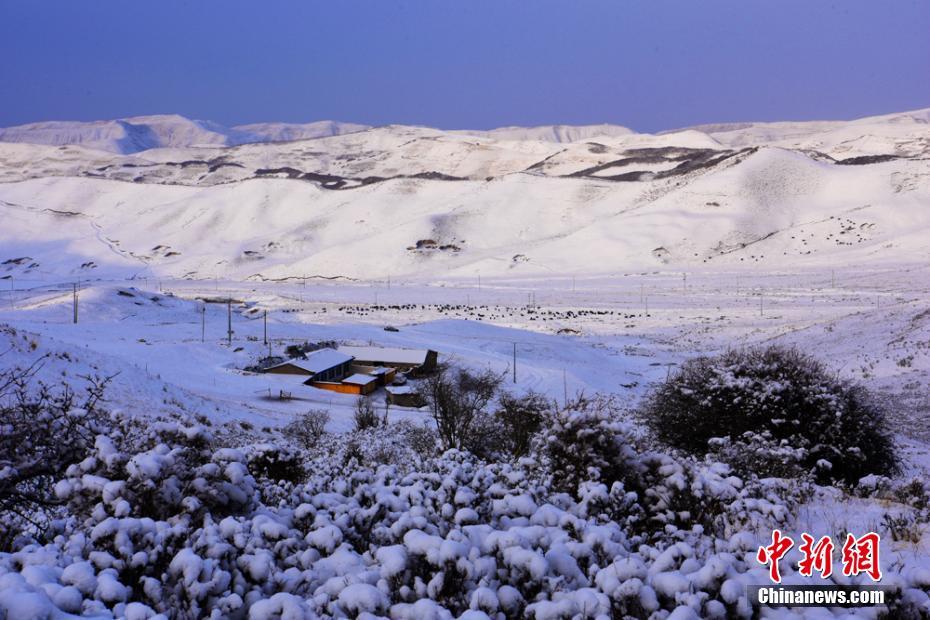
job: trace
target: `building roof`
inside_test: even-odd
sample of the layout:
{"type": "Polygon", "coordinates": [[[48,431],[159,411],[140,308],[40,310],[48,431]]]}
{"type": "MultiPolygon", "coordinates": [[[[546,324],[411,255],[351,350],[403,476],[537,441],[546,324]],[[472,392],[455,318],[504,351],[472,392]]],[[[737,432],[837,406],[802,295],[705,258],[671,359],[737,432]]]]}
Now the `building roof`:
{"type": "Polygon", "coordinates": [[[342,378],[342,383],[358,385],[367,385],[377,380],[376,378],[370,375],[357,373],[343,379],[342,378]]]}
{"type": "Polygon", "coordinates": [[[428,350],[402,349],[398,348],[366,347],[346,346],[340,346],[337,351],[350,355],[360,361],[375,361],[389,364],[394,363],[412,365],[421,365],[425,363],[429,352],[428,350]]]}
{"type": "Polygon", "coordinates": [[[389,372],[389,367],[377,367],[367,373],[373,376],[377,376],[385,374],[389,372]]]}
{"type": "Polygon", "coordinates": [[[307,354],[307,359],[302,360],[298,359],[292,359],[270,367],[265,370],[269,370],[283,366],[290,365],[301,369],[313,374],[320,373],[348,362],[352,361],[352,356],[334,349],[325,348],[314,351],[307,354]]]}
{"type": "Polygon", "coordinates": [[[388,386],[384,389],[391,394],[399,395],[404,394],[411,394],[415,392],[414,388],[410,386],[388,386]]]}

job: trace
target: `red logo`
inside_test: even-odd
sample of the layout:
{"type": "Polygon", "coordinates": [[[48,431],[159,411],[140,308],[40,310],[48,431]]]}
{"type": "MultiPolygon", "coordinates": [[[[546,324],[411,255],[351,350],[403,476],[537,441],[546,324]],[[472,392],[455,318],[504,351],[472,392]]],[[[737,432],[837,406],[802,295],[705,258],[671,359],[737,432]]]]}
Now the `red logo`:
{"type": "Polygon", "coordinates": [[[799,548],[803,556],[802,560],[799,563],[799,573],[803,576],[809,577],[813,575],[813,571],[817,570],[823,579],[828,577],[833,573],[832,560],[832,553],[834,548],[834,544],[829,536],[822,537],[815,545],[813,537],[806,533],[801,534],[803,542],[799,548]]]}
{"type": "Polygon", "coordinates": [[[879,581],[882,576],[879,561],[879,550],[880,538],[877,533],[871,532],[857,539],[853,534],[848,534],[842,549],[843,572],[844,576],[854,576],[864,572],[874,581],[879,581]]]}
{"type": "Polygon", "coordinates": [[[759,548],[757,554],[757,561],[763,565],[770,564],[770,579],[775,583],[781,583],[781,577],[778,562],[791,548],[794,544],[791,538],[783,536],[780,530],[774,529],[772,535],[772,543],[768,546],[759,548]]]}
{"type": "MultiPolygon", "coordinates": [[[[844,576],[854,576],[865,573],[874,581],[880,581],[882,576],[879,559],[880,535],[871,531],[859,538],[849,533],[842,549],[842,572],[844,576]]],[[[802,557],[798,564],[798,571],[800,575],[811,578],[816,570],[822,578],[828,578],[833,572],[833,551],[835,546],[830,536],[825,536],[815,541],[814,537],[806,533],[801,533],[802,544],[798,547],[802,557]]],[[[772,534],[772,541],[770,545],[759,547],[756,558],[759,563],[769,566],[770,578],[774,583],[782,583],[779,562],[795,544],[792,538],[784,535],[776,528],[772,534]]]]}

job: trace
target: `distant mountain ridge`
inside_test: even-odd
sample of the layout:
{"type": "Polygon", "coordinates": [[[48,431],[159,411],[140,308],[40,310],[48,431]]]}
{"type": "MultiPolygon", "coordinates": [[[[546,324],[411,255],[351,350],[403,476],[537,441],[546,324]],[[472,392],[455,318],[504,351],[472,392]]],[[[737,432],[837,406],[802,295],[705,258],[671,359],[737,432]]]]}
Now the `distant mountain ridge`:
{"type": "Polygon", "coordinates": [[[926,261],[930,248],[930,110],[837,122],[739,124],[646,135],[615,125],[508,128],[486,131],[447,131],[398,124],[374,128],[338,123],[258,124],[229,128],[175,116],[144,117],[84,124],[44,123],[2,131],[0,156],[0,280],[150,276],[185,278],[287,279],[316,275],[364,280],[402,276],[429,279],[483,275],[523,277],[557,273],[598,274],[636,271],[750,268],[764,263],[779,269],[926,261]]]}
{"type": "MultiPolygon", "coordinates": [[[[304,123],[266,122],[227,127],[211,121],[194,120],[178,115],[153,115],[101,121],[45,121],[0,129],[0,142],[7,142],[61,146],[70,145],[125,155],[133,154],[156,148],[231,147],[246,144],[283,142],[330,137],[365,131],[374,127],[368,125],[327,120],[304,123]]],[[[444,133],[473,136],[499,140],[568,143],[600,137],[621,137],[636,134],[633,130],[619,125],[598,124],[581,126],[563,125],[551,125],[531,127],[512,126],[486,130],[456,130],[444,133]]]]}
{"type": "MultiPolygon", "coordinates": [[[[45,121],[0,129],[0,142],[22,143],[55,146],[75,146],[124,155],[129,155],[157,148],[230,147],[248,144],[285,142],[332,137],[375,129],[369,125],[328,120],[305,123],[266,122],[227,127],[208,120],[194,120],[174,114],[95,121],[45,121]]],[[[911,133],[921,125],[929,125],[926,131],[930,135],[930,108],[846,121],[747,122],[707,124],[659,132],[654,135],[663,136],[688,132],[703,134],[722,145],[739,147],[780,144],[794,149],[812,135],[853,131],[868,124],[898,125],[901,133],[911,133]]],[[[386,127],[430,131],[445,135],[472,136],[499,141],[563,143],[617,139],[643,135],[627,127],[612,124],[576,125],[557,124],[529,127],[511,126],[485,130],[458,129],[446,131],[424,127],[392,125],[386,127]]]]}
{"type": "Polygon", "coordinates": [[[521,141],[530,140],[560,143],[569,143],[603,137],[619,137],[632,135],[638,133],[633,130],[623,126],[611,124],[598,124],[594,125],[547,125],[530,127],[512,126],[504,127],[488,130],[456,130],[448,133],[471,135],[501,140],[510,140],[521,141]]]}
{"type": "Polygon", "coordinates": [[[10,142],[61,146],[72,145],[114,153],[128,155],[156,148],[173,148],[233,146],[252,143],[274,142],[333,136],[364,130],[369,126],[335,121],[320,121],[306,124],[266,123],[247,125],[228,128],[212,121],[194,120],[178,115],[154,115],[112,120],[83,122],[79,121],[47,121],[0,129],[0,142],[10,142]]]}

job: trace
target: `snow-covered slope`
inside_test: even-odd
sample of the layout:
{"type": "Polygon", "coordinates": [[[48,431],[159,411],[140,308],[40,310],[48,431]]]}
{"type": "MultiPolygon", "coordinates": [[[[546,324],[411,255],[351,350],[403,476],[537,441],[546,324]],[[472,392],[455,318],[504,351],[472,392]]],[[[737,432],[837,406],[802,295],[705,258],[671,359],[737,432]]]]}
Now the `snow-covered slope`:
{"type": "Polygon", "coordinates": [[[689,129],[706,133],[722,144],[731,147],[738,147],[768,145],[794,149],[819,151],[837,159],[886,153],[910,156],[930,154],[930,107],[921,110],[864,118],[846,122],[840,121],[788,122],[722,124],[697,126],[689,129]]]}
{"type": "MultiPolygon", "coordinates": [[[[299,278],[313,275],[367,279],[401,275],[435,280],[450,276],[620,272],[766,264],[776,268],[859,262],[921,261],[930,250],[930,164],[926,155],[928,115],[925,111],[840,123],[708,128],[656,135],[620,133],[564,142],[523,137],[512,132],[446,132],[422,127],[390,126],[319,138],[272,143],[189,147],[183,144],[208,138],[183,123],[161,133],[169,145],[128,156],[79,146],[0,145],[0,277],[55,279],[64,276],[152,275],[199,278],[299,278]]],[[[267,136],[284,135],[265,126],[267,136]]]]}
{"type": "Polygon", "coordinates": [[[178,115],[156,115],[106,121],[81,122],[59,121],[44,122],[0,129],[0,141],[54,145],[78,145],[88,148],[124,154],[133,153],[160,147],[209,145],[228,145],[257,140],[257,137],[237,130],[230,130],[211,122],[191,120],[178,115]]]}
{"type": "Polygon", "coordinates": [[[319,121],[315,122],[299,124],[295,123],[260,123],[236,126],[232,129],[246,133],[257,138],[249,141],[262,142],[278,142],[328,137],[361,131],[371,128],[367,125],[351,123],[344,123],[336,121],[319,121]]]}
{"type": "Polygon", "coordinates": [[[486,131],[478,130],[458,130],[453,133],[470,135],[503,140],[531,140],[564,143],[595,139],[604,136],[609,137],[626,136],[636,133],[632,130],[623,126],[608,124],[600,124],[596,125],[575,126],[567,125],[549,125],[533,127],[504,127],[486,131]]]}
{"type": "Polygon", "coordinates": [[[42,122],[0,129],[0,142],[40,144],[56,146],[77,145],[87,148],[121,154],[135,153],[155,148],[214,146],[230,146],[255,142],[270,142],[331,136],[362,130],[368,126],[327,121],[305,124],[266,123],[229,128],[210,121],[192,120],[179,115],[153,115],[114,120],[85,122],[59,121],[42,122]]]}

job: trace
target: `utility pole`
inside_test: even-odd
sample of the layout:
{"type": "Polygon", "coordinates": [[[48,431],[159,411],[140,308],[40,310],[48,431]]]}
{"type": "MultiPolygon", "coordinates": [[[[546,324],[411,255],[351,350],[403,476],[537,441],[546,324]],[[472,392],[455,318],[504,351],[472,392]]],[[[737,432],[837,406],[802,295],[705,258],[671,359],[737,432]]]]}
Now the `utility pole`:
{"type": "Polygon", "coordinates": [[[231,347],[232,338],[231,315],[231,298],[228,298],[227,304],[228,314],[228,343],[231,347]]]}
{"type": "Polygon", "coordinates": [[[516,384],[517,382],[517,376],[516,355],[517,345],[515,341],[513,344],[513,383],[516,384]]]}
{"type": "Polygon", "coordinates": [[[480,292],[481,286],[481,280],[480,271],[477,275],[477,288],[480,292]]]}
{"type": "Polygon", "coordinates": [[[831,288],[835,288],[835,270],[831,269],[831,288]]]}
{"type": "Polygon", "coordinates": [[[764,292],[760,292],[760,316],[764,316],[764,292]]]}
{"type": "Polygon", "coordinates": [[[567,374],[565,369],[563,369],[563,407],[567,407],[567,374]]]}
{"type": "Polygon", "coordinates": [[[78,301],[77,284],[73,284],[73,323],[76,324],[78,323],[78,301]]]}
{"type": "Polygon", "coordinates": [[[263,314],[264,332],[264,344],[268,346],[267,324],[267,310],[265,310],[263,314]]]}

